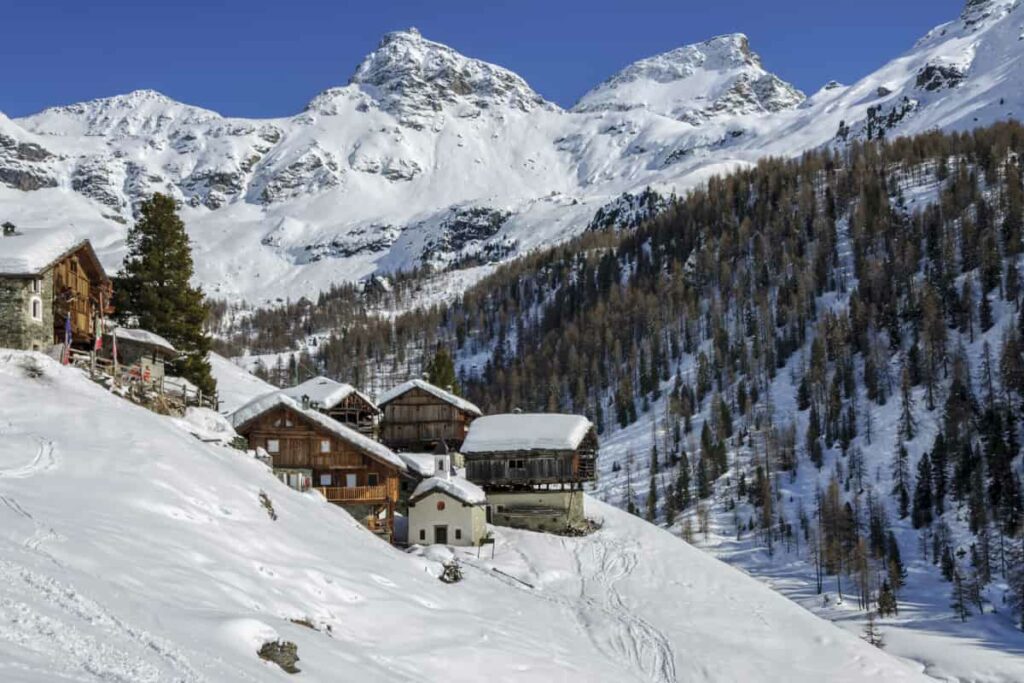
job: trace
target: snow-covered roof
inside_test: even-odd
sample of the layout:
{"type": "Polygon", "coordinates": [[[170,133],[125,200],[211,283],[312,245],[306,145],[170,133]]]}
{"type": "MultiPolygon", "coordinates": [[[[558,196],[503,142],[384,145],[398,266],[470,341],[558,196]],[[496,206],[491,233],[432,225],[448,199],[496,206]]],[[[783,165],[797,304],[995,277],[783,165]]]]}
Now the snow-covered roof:
{"type": "Polygon", "coordinates": [[[377,396],[377,405],[381,406],[410,391],[417,388],[427,392],[465,412],[478,416],[482,415],[482,411],[474,404],[452,393],[420,379],[413,379],[395,387],[377,396]]]}
{"type": "Polygon", "coordinates": [[[164,384],[165,390],[175,390],[183,395],[188,394],[195,394],[199,391],[198,387],[184,377],[166,376],[164,379],[164,384]]]}
{"type": "Polygon", "coordinates": [[[482,417],[472,422],[465,440],[460,449],[464,454],[499,451],[520,451],[541,449],[552,450],[576,450],[594,425],[585,417],[576,415],[545,413],[523,414],[504,414],[482,417]]]}
{"type": "Polygon", "coordinates": [[[452,477],[436,476],[425,479],[418,484],[410,499],[414,500],[432,492],[443,492],[463,502],[473,505],[483,504],[486,500],[486,494],[479,486],[461,477],[452,477]]]}
{"type": "Polygon", "coordinates": [[[398,455],[382,444],[358,432],[315,410],[303,408],[299,402],[279,391],[275,391],[255,399],[244,405],[231,415],[231,423],[237,430],[255,418],[276,407],[285,406],[298,413],[339,438],[378,460],[396,467],[403,472],[407,470],[405,463],[398,455]]]}
{"type": "Polygon", "coordinates": [[[57,228],[28,230],[11,236],[0,236],[0,275],[19,276],[34,275],[43,270],[69,252],[86,242],[69,231],[57,228]]]}
{"type": "Polygon", "coordinates": [[[409,453],[403,452],[398,454],[400,458],[404,461],[409,470],[423,477],[431,477],[435,472],[435,455],[430,453],[409,453]]]}
{"type": "Polygon", "coordinates": [[[375,406],[371,398],[358,390],[350,384],[338,382],[327,377],[319,376],[310,379],[294,387],[283,389],[282,392],[300,402],[303,396],[308,396],[311,402],[317,403],[320,409],[329,410],[337,405],[350,395],[355,394],[371,405],[375,406]]]}
{"type": "Polygon", "coordinates": [[[170,354],[175,355],[178,353],[174,346],[163,337],[155,333],[143,329],[135,328],[116,327],[113,332],[119,341],[128,341],[149,346],[158,348],[170,354]]]}

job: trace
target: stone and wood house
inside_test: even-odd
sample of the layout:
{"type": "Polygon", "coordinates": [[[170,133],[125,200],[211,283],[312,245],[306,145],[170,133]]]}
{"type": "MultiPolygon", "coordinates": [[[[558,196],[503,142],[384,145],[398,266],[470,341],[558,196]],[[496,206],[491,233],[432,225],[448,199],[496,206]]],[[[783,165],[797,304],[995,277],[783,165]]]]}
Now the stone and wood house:
{"type": "Polygon", "coordinates": [[[90,350],[102,328],[103,317],[111,312],[112,285],[89,241],[76,238],[71,232],[57,229],[37,229],[19,232],[7,223],[0,238],[0,347],[44,351],[70,337],[72,347],[90,350]]]}
{"type": "Polygon", "coordinates": [[[399,495],[399,481],[406,468],[404,462],[386,446],[293,399],[281,392],[273,392],[244,405],[231,416],[236,431],[247,439],[250,447],[264,449],[270,456],[275,474],[287,483],[308,481],[329,501],[345,508],[371,530],[391,541],[394,528],[394,515],[399,495]]]}
{"type": "Polygon", "coordinates": [[[473,422],[461,450],[466,463],[466,478],[485,489],[493,524],[544,531],[562,531],[581,528],[585,525],[583,484],[596,480],[596,462],[598,455],[598,441],[594,425],[584,416],[559,414],[517,414],[483,416],[473,422]]]}
{"type": "Polygon", "coordinates": [[[417,452],[431,452],[443,441],[453,452],[457,451],[465,438],[471,423],[483,414],[477,406],[451,392],[419,379],[414,379],[398,386],[378,396],[377,404],[382,412],[380,431],[381,441],[394,450],[417,452]]]}
{"type": "Polygon", "coordinates": [[[298,402],[308,401],[310,407],[371,438],[376,438],[380,410],[370,397],[358,390],[350,384],[338,382],[320,375],[295,386],[281,391],[298,402]]]}

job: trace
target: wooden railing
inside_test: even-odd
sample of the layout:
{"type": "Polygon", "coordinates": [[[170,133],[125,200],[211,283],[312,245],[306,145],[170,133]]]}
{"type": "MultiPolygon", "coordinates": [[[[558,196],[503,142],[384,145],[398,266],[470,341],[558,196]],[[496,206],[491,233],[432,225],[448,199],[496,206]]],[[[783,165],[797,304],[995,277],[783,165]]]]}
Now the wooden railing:
{"type": "Polygon", "coordinates": [[[146,403],[148,399],[156,397],[183,413],[188,406],[203,407],[218,411],[219,403],[216,395],[205,394],[197,389],[191,389],[187,386],[165,385],[163,380],[152,380],[133,372],[132,368],[121,365],[116,371],[112,361],[98,356],[94,353],[71,349],[69,353],[69,363],[86,371],[95,379],[105,376],[111,379],[115,387],[124,390],[126,396],[141,403],[146,403]]]}
{"type": "Polygon", "coordinates": [[[378,485],[374,486],[336,487],[316,487],[316,489],[322,493],[329,502],[374,502],[387,500],[387,489],[386,485],[378,485]]]}

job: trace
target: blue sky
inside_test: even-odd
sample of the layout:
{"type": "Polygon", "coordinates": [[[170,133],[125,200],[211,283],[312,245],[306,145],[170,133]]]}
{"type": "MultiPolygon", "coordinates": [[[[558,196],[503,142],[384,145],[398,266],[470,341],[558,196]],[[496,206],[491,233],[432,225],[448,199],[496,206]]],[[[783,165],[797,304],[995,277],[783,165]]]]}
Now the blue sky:
{"type": "Polygon", "coordinates": [[[416,25],[426,37],[448,44],[468,55],[498,63],[519,73],[544,96],[567,107],[591,87],[634,60],[723,33],[744,31],[768,68],[810,93],[832,78],[849,83],[906,50],[931,27],[956,17],[966,0],[860,0],[856,3],[813,0],[544,0],[431,0],[365,0],[358,2],[319,0],[179,0],[175,2],[126,1],[2,0],[0,16],[0,110],[11,116],[26,115],[44,107],[153,87],[174,98],[236,116],[282,116],[297,113],[312,96],[327,87],[344,84],[362,57],[374,48],[383,32],[416,25]]]}

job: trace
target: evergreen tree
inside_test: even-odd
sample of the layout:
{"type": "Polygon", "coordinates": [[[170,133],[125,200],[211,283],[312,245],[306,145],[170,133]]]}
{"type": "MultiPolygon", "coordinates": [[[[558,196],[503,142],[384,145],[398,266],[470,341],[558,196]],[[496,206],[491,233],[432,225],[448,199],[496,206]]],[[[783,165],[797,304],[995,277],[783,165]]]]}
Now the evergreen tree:
{"type": "Polygon", "coordinates": [[[960,618],[963,623],[971,614],[969,606],[970,603],[968,587],[959,567],[954,567],[953,574],[951,598],[950,606],[952,607],[956,616],[960,618]]]}
{"type": "Polygon", "coordinates": [[[649,487],[646,504],[645,518],[648,522],[655,523],[657,515],[657,483],[655,473],[652,471],[650,475],[649,487]]]}
{"type": "Polygon", "coordinates": [[[686,451],[681,451],[678,466],[675,487],[675,496],[677,500],[678,511],[682,511],[688,509],[691,504],[690,475],[690,466],[688,457],[686,451]]]}
{"type": "Polygon", "coordinates": [[[893,487],[892,492],[897,497],[898,503],[898,514],[900,519],[906,518],[909,512],[909,467],[908,462],[909,458],[908,453],[904,445],[900,444],[896,451],[892,466],[893,487]]]}
{"type": "Polygon", "coordinates": [[[115,288],[115,306],[122,323],[133,324],[166,338],[182,355],[172,363],[174,371],[194,384],[206,393],[212,394],[216,389],[208,358],[211,342],[203,329],[209,313],[202,290],[191,285],[193,263],[189,239],[183,223],[177,215],[175,201],[167,195],[155,194],[139,206],[140,219],[128,232],[126,240],[127,254],[115,288]]]}
{"type": "Polygon", "coordinates": [[[932,467],[930,458],[926,452],[921,458],[918,464],[916,484],[914,493],[912,515],[912,524],[915,529],[930,525],[932,521],[933,508],[932,491],[932,467]]]}
{"type": "Polygon", "coordinates": [[[878,599],[878,610],[879,616],[886,617],[886,616],[898,614],[897,601],[894,593],[889,583],[888,579],[883,579],[882,585],[879,592],[878,599]]]}
{"type": "Polygon", "coordinates": [[[438,345],[434,355],[426,370],[427,376],[427,381],[431,384],[454,393],[458,394],[458,384],[453,361],[451,356],[443,346],[438,345]]]}

